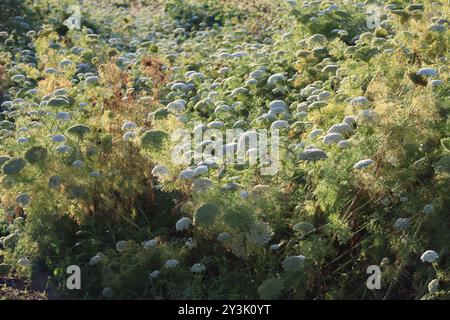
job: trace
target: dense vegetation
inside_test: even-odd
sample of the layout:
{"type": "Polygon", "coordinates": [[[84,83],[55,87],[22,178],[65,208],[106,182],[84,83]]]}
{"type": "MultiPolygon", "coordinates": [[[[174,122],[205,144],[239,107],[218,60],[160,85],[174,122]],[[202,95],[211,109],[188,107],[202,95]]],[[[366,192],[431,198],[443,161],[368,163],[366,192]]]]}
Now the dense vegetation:
{"type": "Polygon", "coordinates": [[[1,172],[0,277],[12,275],[39,285],[51,298],[176,299],[444,299],[450,298],[450,194],[449,5],[447,0],[405,1],[257,1],[179,0],[160,1],[70,0],[7,0],[0,2],[0,160],[1,172]],[[177,142],[170,138],[178,129],[201,130],[207,128],[280,129],[280,167],[274,176],[260,174],[259,165],[206,162],[184,166],[173,161],[171,154],[177,142]],[[81,267],[82,290],[68,290],[66,268],[73,264],[81,267]],[[367,266],[378,265],[382,270],[380,290],[369,290],[366,285],[367,266]],[[79,30],[66,22],[76,12],[79,5],[81,21],[79,30]]]}

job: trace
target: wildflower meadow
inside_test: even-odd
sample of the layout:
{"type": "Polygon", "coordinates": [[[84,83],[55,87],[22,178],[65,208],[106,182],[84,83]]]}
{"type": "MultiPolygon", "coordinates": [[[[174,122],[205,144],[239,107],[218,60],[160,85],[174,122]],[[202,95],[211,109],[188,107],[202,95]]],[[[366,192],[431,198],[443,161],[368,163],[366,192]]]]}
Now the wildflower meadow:
{"type": "Polygon", "coordinates": [[[0,0],[0,299],[68,299],[231,300],[235,299],[302,300],[449,300],[450,296],[450,2],[446,0],[253,0],[0,0]]]}

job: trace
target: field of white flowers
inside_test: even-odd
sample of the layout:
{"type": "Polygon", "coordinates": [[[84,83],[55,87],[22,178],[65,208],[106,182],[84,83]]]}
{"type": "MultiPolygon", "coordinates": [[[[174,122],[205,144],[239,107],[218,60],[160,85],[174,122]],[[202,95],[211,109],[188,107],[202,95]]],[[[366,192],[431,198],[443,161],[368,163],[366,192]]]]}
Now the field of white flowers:
{"type": "Polygon", "coordinates": [[[0,9],[0,283],[0,298],[21,298],[11,283],[18,280],[39,293],[28,298],[64,299],[450,299],[450,31],[450,4],[448,0],[359,0],[166,0],[1,0],[0,9]],[[241,163],[232,159],[243,146],[262,140],[263,132],[269,133],[266,155],[259,145],[244,152],[241,163]],[[198,158],[197,152],[213,148],[210,158],[198,158]],[[201,136],[195,145],[185,139],[201,136]],[[226,160],[217,156],[225,150],[226,160]],[[268,164],[276,168],[265,173],[268,164]],[[217,148],[222,133],[224,142],[217,148]]]}

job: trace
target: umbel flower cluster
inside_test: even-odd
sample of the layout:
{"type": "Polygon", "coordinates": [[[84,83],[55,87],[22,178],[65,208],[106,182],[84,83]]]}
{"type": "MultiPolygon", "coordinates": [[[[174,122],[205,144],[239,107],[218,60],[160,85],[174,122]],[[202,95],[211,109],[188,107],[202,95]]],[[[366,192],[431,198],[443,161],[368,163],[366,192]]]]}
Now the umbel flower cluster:
{"type": "Polygon", "coordinates": [[[450,195],[449,6],[447,0],[422,1],[284,0],[170,0],[166,1],[70,0],[24,1],[0,1],[0,277],[15,276],[36,284],[48,279],[41,289],[51,297],[97,299],[450,299],[449,256],[450,195]],[[244,161],[216,161],[215,157],[196,159],[197,151],[215,155],[218,138],[231,130],[238,133],[220,147],[224,154],[244,161]],[[367,267],[378,264],[382,273],[382,287],[374,293],[366,287],[367,267]],[[78,265],[82,273],[82,291],[66,288],[67,266],[78,265]],[[252,146],[240,155],[238,145],[262,139],[261,131],[280,133],[266,144],[267,151],[252,146]],[[194,146],[180,142],[187,136],[203,137],[194,146]],[[263,156],[276,145],[277,159],[263,156]],[[180,149],[186,150],[181,160],[173,155],[180,149]],[[275,168],[264,176],[262,168],[275,168]]]}

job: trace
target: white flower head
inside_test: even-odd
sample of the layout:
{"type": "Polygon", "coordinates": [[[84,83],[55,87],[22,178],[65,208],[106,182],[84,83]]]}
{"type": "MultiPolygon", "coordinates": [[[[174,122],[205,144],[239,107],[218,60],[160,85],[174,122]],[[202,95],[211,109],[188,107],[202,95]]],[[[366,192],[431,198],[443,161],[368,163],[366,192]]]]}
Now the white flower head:
{"type": "Polygon", "coordinates": [[[81,160],[75,160],[72,164],[72,166],[76,168],[80,168],[84,166],[84,162],[81,160]]]}
{"type": "Polygon", "coordinates": [[[345,123],[349,125],[349,126],[353,126],[356,122],[356,118],[353,116],[346,116],[343,121],[345,123]]]}
{"type": "Polygon", "coordinates": [[[345,139],[341,133],[333,132],[335,133],[330,133],[326,134],[323,138],[323,143],[326,144],[338,143],[340,141],[345,140],[345,139]]]}
{"type": "Polygon", "coordinates": [[[388,257],[384,257],[381,262],[380,265],[383,266],[389,265],[390,262],[388,257]]]}
{"type": "Polygon", "coordinates": [[[164,264],[164,266],[167,268],[174,268],[178,266],[179,265],[179,261],[176,259],[171,259],[167,260],[164,264]]]}
{"type": "Polygon", "coordinates": [[[383,198],[381,201],[381,204],[384,206],[389,206],[391,202],[390,203],[390,199],[386,197],[387,198],[383,198]]]}
{"type": "Polygon", "coordinates": [[[98,178],[101,177],[101,173],[99,171],[95,170],[93,171],[92,171],[88,174],[92,177],[98,178]]]}
{"type": "Polygon", "coordinates": [[[284,259],[282,263],[282,264],[284,271],[289,272],[295,272],[300,270],[303,265],[305,258],[305,256],[301,255],[297,255],[299,256],[289,256],[284,259]]]}
{"type": "Polygon", "coordinates": [[[311,36],[306,40],[306,41],[309,47],[314,48],[321,48],[325,47],[328,41],[327,40],[326,36],[325,36],[322,34],[315,34],[311,36]]]}
{"type": "Polygon", "coordinates": [[[57,134],[57,135],[52,136],[52,142],[57,143],[64,142],[66,140],[65,136],[61,134],[57,134]]]}
{"type": "Polygon", "coordinates": [[[122,139],[124,141],[129,141],[135,137],[136,135],[137,134],[133,131],[128,131],[123,134],[122,139]]]}
{"type": "Polygon", "coordinates": [[[369,102],[367,98],[363,96],[359,96],[359,97],[354,98],[351,100],[350,101],[350,105],[358,107],[362,107],[368,105],[369,103],[369,102]]]}
{"type": "Polygon", "coordinates": [[[369,125],[373,124],[377,121],[378,117],[378,115],[375,111],[371,110],[362,110],[358,112],[357,119],[358,123],[362,124],[366,124],[369,125]]]}
{"type": "Polygon", "coordinates": [[[430,294],[435,294],[438,290],[439,283],[438,279],[433,279],[433,281],[432,279],[428,285],[428,289],[430,294]]]}
{"type": "Polygon", "coordinates": [[[350,140],[342,140],[337,143],[337,146],[342,149],[351,147],[352,145],[352,144],[350,140]]]}
{"type": "Polygon", "coordinates": [[[102,293],[103,297],[107,298],[111,298],[112,297],[114,293],[113,294],[113,289],[111,287],[107,287],[103,289],[102,293]]]}
{"type": "Polygon", "coordinates": [[[427,262],[432,263],[436,261],[439,257],[437,253],[433,250],[427,250],[422,254],[420,258],[422,262],[427,262]]]}
{"type": "Polygon", "coordinates": [[[213,183],[210,179],[205,178],[201,178],[196,180],[195,180],[192,185],[192,188],[194,192],[199,193],[205,192],[212,187],[213,183]]]}
{"type": "Polygon", "coordinates": [[[179,179],[190,179],[195,176],[195,171],[190,169],[184,169],[186,170],[182,170],[179,175],[179,179]]]}
{"type": "Polygon", "coordinates": [[[16,197],[16,202],[22,207],[26,206],[27,205],[31,202],[31,198],[28,194],[24,193],[22,193],[16,197]]]}
{"type": "Polygon", "coordinates": [[[286,81],[286,77],[282,74],[281,73],[277,73],[270,76],[267,82],[267,84],[271,87],[273,87],[277,85],[286,81]]]}
{"type": "Polygon", "coordinates": [[[220,233],[217,237],[218,242],[219,241],[224,242],[228,241],[232,239],[232,235],[226,232],[224,232],[220,233]]]}
{"type": "Polygon", "coordinates": [[[185,110],[185,105],[180,101],[176,101],[169,103],[167,106],[167,110],[174,113],[179,113],[185,110]]]}
{"type": "Polygon", "coordinates": [[[280,100],[274,100],[269,103],[269,108],[271,112],[276,114],[285,111],[287,111],[288,107],[286,103],[284,101],[280,100]]]}
{"type": "Polygon", "coordinates": [[[200,263],[197,263],[193,265],[190,269],[192,273],[200,273],[206,270],[206,268],[204,264],[200,263]]]}
{"type": "Polygon", "coordinates": [[[143,244],[143,245],[145,249],[149,249],[155,247],[157,245],[158,241],[157,239],[150,239],[152,240],[145,241],[143,244]]]}
{"type": "Polygon", "coordinates": [[[394,226],[397,230],[404,230],[408,228],[411,223],[411,220],[408,218],[399,218],[395,221],[394,226]]]}
{"type": "Polygon", "coordinates": [[[158,165],[154,167],[152,171],[152,175],[158,178],[162,178],[167,176],[168,174],[169,176],[169,171],[167,167],[163,165],[158,165]]]}
{"type": "Polygon", "coordinates": [[[189,240],[185,242],[186,247],[190,249],[196,248],[197,247],[197,243],[191,238],[189,240]]]}
{"type": "Polygon", "coordinates": [[[66,112],[58,112],[55,117],[57,121],[58,120],[62,122],[67,121],[68,121],[72,118],[71,117],[70,113],[66,112]]]}
{"type": "Polygon", "coordinates": [[[123,241],[118,241],[116,244],[116,249],[118,252],[122,252],[126,250],[128,247],[128,243],[129,242],[121,240],[123,241]]]}
{"type": "Polygon", "coordinates": [[[444,85],[445,84],[443,80],[435,79],[433,80],[432,80],[428,82],[429,86],[431,86],[433,88],[439,87],[444,85]]]}
{"type": "Polygon", "coordinates": [[[24,267],[27,267],[31,265],[31,261],[28,258],[24,257],[22,259],[21,257],[18,261],[18,264],[24,267]]]}
{"type": "Polygon", "coordinates": [[[353,129],[350,124],[344,123],[339,123],[341,124],[336,124],[330,127],[330,128],[328,131],[328,133],[339,133],[344,135],[352,132],[353,130],[353,129]]]}
{"type": "Polygon", "coordinates": [[[312,148],[310,149],[305,149],[299,156],[301,160],[308,161],[316,161],[326,159],[328,158],[327,154],[322,150],[317,148],[312,148]]]}
{"type": "Polygon", "coordinates": [[[245,199],[249,197],[250,195],[251,194],[247,191],[241,191],[240,194],[241,197],[245,199]]]}
{"type": "Polygon", "coordinates": [[[433,212],[434,208],[435,207],[431,204],[428,204],[424,206],[422,212],[426,214],[431,214],[433,212]]]}
{"type": "Polygon", "coordinates": [[[196,176],[204,174],[208,172],[208,167],[205,165],[199,165],[194,171],[196,176]]]}
{"type": "Polygon", "coordinates": [[[262,245],[267,244],[270,240],[273,232],[268,223],[260,222],[261,223],[256,223],[252,225],[248,234],[248,240],[253,243],[262,245]]]}
{"type": "Polygon", "coordinates": [[[277,120],[273,122],[271,126],[271,130],[278,129],[289,129],[290,127],[289,123],[287,121],[283,120],[277,120]]]}
{"type": "Polygon", "coordinates": [[[192,225],[192,220],[190,218],[184,217],[180,219],[176,222],[176,230],[178,231],[182,231],[188,228],[192,225]]]}
{"type": "Polygon", "coordinates": [[[315,129],[310,132],[309,137],[311,139],[315,139],[320,136],[323,132],[323,130],[321,129],[315,129]]]}
{"type": "Polygon", "coordinates": [[[29,141],[29,139],[25,137],[21,137],[17,139],[17,142],[20,143],[28,143],[29,141]]]}
{"type": "Polygon", "coordinates": [[[415,73],[418,75],[429,77],[434,77],[438,75],[438,71],[432,68],[423,68],[419,70],[415,73]]]}
{"type": "Polygon", "coordinates": [[[365,159],[357,162],[354,166],[354,168],[359,170],[364,169],[370,166],[374,163],[374,161],[370,159],[365,159]]]}
{"type": "Polygon", "coordinates": [[[280,249],[281,245],[282,244],[274,244],[270,245],[269,249],[273,251],[276,251],[280,249]]]}
{"type": "Polygon", "coordinates": [[[102,259],[100,255],[96,255],[92,257],[91,256],[89,263],[90,266],[94,266],[101,262],[102,259]]]}
{"type": "Polygon", "coordinates": [[[63,145],[58,146],[55,150],[56,152],[61,153],[67,153],[71,151],[72,150],[71,147],[68,146],[63,144],[63,145]]]}
{"type": "Polygon", "coordinates": [[[153,279],[157,278],[160,274],[161,272],[159,270],[155,270],[149,274],[149,278],[152,279],[153,279]]]}

